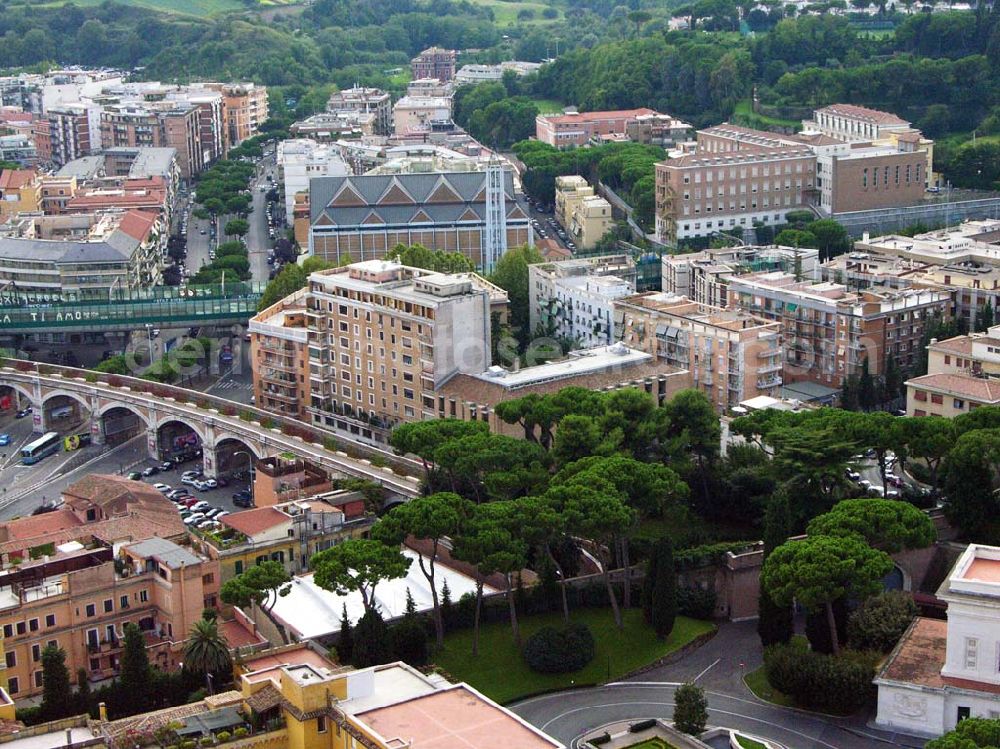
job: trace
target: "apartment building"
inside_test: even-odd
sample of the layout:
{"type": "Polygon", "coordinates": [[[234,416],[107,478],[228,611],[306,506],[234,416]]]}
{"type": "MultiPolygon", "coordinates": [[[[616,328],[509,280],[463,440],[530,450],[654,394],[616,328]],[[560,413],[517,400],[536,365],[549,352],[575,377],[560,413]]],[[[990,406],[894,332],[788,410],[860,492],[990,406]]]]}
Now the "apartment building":
{"type": "Polygon", "coordinates": [[[476,84],[486,82],[501,82],[504,75],[508,70],[521,77],[535,73],[542,67],[542,63],[518,61],[504,61],[497,65],[479,64],[470,64],[464,65],[457,71],[454,81],[456,86],[461,85],[476,84]]]}
{"type": "Polygon", "coordinates": [[[592,249],[613,225],[611,205],[604,198],[597,196],[584,178],[575,175],[556,177],[555,210],[556,219],[571,236],[579,249],[583,250],[592,249]]]}
{"type": "Polygon", "coordinates": [[[816,281],[820,279],[819,250],[774,246],[745,246],[710,249],[694,253],[664,254],[661,260],[661,288],[664,292],[686,297],[697,303],[724,308],[728,303],[728,281],[731,276],[768,271],[782,271],[794,274],[804,280],[816,281]]]}
{"type": "MultiPolygon", "coordinates": [[[[37,149],[30,131],[29,133],[15,133],[0,135],[0,161],[12,162],[25,166],[35,165],[38,161],[37,149]]],[[[0,129],[9,132],[10,128],[6,127],[0,121],[0,129]]]]}
{"type": "Polygon", "coordinates": [[[927,171],[928,157],[925,151],[912,148],[913,143],[901,142],[900,146],[869,146],[841,144],[817,149],[817,167],[816,181],[818,192],[817,208],[824,215],[828,216],[857,211],[912,205],[923,199],[929,175],[927,171]]]}
{"type": "Polygon", "coordinates": [[[327,113],[351,112],[365,114],[370,114],[374,116],[374,134],[381,135],[390,135],[392,131],[392,105],[391,96],[386,92],[380,89],[367,87],[353,87],[332,93],[327,104],[327,113]]]}
{"type": "Polygon", "coordinates": [[[81,187],[62,209],[61,214],[90,214],[115,210],[136,210],[160,216],[165,224],[169,221],[172,206],[166,184],[162,178],[121,180],[119,184],[114,186],[81,187]]]}
{"type": "Polygon", "coordinates": [[[9,218],[23,212],[34,212],[40,210],[41,196],[41,180],[34,170],[9,169],[0,171],[0,223],[4,222],[9,218]]]}
{"type": "Polygon", "coordinates": [[[72,673],[84,668],[93,681],[108,678],[118,673],[124,624],[136,623],[145,635],[151,661],[163,668],[174,668],[183,656],[181,643],[205,606],[217,605],[218,565],[178,544],[186,535],[173,505],[151,487],[116,476],[90,475],[67,488],[63,494],[64,504],[52,512],[0,523],[0,621],[8,692],[17,699],[42,693],[41,650],[53,643],[67,652],[66,664],[72,673]]]}
{"type": "MultiPolygon", "coordinates": [[[[656,233],[661,242],[673,244],[680,240],[708,236],[718,232],[751,229],[755,223],[780,225],[789,211],[807,209],[814,200],[816,159],[813,152],[805,146],[780,146],[770,148],[711,151],[702,150],[658,163],[656,167],[656,233]]],[[[699,132],[699,145],[703,136],[699,132]]]]}
{"type": "Polygon", "coordinates": [[[78,179],[73,176],[64,176],[58,173],[54,175],[46,175],[41,178],[41,207],[44,215],[58,215],[64,213],[65,206],[75,195],[78,189],[78,179]]]}
{"type": "Polygon", "coordinates": [[[37,122],[34,132],[37,154],[40,161],[52,163],[58,167],[92,152],[92,125],[86,108],[80,105],[67,104],[63,106],[49,108],[37,122]]]}
{"type": "Polygon", "coordinates": [[[337,145],[322,143],[308,139],[300,138],[278,142],[276,149],[276,162],[278,170],[278,177],[284,196],[286,220],[290,226],[294,220],[295,197],[298,193],[308,192],[311,179],[323,177],[345,177],[351,172],[337,145]]]}
{"type": "MultiPolygon", "coordinates": [[[[292,138],[307,138],[322,143],[332,143],[340,141],[358,141],[377,135],[378,120],[375,114],[355,111],[321,112],[294,123],[289,128],[289,133],[292,138]]],[[[389,135],[392,131],[390,107],[389,124],[389,135]]]]}
{"type": "Polygon", "coordinates": [[[585,348],[614,343],[613,300],[635,293],[636,269],[633,259],[627,255],[584,258],[538,264],[529,266],[529,316],[531,333],[570,340],[585,348]]]}
{"type": "Polygon", "coordinates": [[[250,319],[248,328],[251,335],[251,356],[255,402],[260,407],[279,414],[305,418],[309,404],[309,365],[308,346],[309,336],[306,323],[306,290],[301,290],[269,307],[250,319]]]}
{"type": "Polygon", "coordinates": [[[457,372],[483,372],[490,366],[491,314],[506,314],[507,293],[474,274],[440,274],[383,260],[370,260],[311,275],[308,289],[251,319],[252,351],[258,361],[274,365],[272,373],[255,372],[255,390],[265,396],[257,405],[279,404],[286,414],[296,407],[303,419],[370,439],[384,439],[388,429],[401,422],[436,417],[435,389],[457,372]],[[305,328],[293,327],[284,315],[298,317],[305,306],[305,328]],[[278,390],[290,390],[297,378],[297,400],[277,397],[278,390]],[[268,345],[268,339],[280,341],[281,352],[268,345]]]}
{"type": "Polygon", "coordinates": [[[996,719],[1000,712],[1000,677],[996,666],[1000,646],[1000,547],[971,543],[964,550],[934,595],[947,604],[947,620],[918,617],[912,622],[889,657],[884,661],[874,681],[878,689],[876,726],[890,731],[924,737],[936,737],[953,729],[967,717],[996,719]]]}
{"type": "MultiPolygon", "coordinates": [[[[289,574],[307,573],[312,555],[351,538],[357,538],[367,533],[376,518],[365,513],[363,496],[356,492],[329,492],[227,515],[221,521],[227,530],[217,534],[204,534],[192,530],[192,547],[203,556],[217,561],[220,585],[253,566],[269,560],[280,562],[289,574]]],[[[273,459],[266,467],[275,468],[273,459]]]]}
{"type": "Polygon", "coordinates": [[[202,147],[202,113],[197,105],[189,102],[166,102],[108,104],[101,112],[102,141],[107,148],[124,147],[168,147],[176,150],[178,166],[182,179],[189,180],[207,166],[212,156],[211,151],[206,152],[202,147]]]}
{"type": "Polygon", "coordinates": [[[626,123],[626,135],[628,140],[642,144],[660,146],[666,149],[675,148],[691,139],[694,131],[691,125],[666,114],[657,114],[639,115],[626,123]]]}
{"type": "Polygon", "coordinates": [[[411,60],[411,75],[414,80],[432,78],[445,82],[453,80],[456,72],[457,54],[456,50],[450,50],[437,47],[431,47],[424,50],[411,60]]]}
{"type": "Polygon", "coordinates": [[[587,145],[593,141],[626,139],[629,125],[639,117],[658,115],[657,111],[647,108],[589,112],[582,113],[574,110],[568,110],[562,114],[550,115],[537,115],[536,120],[536,138],[540,141],[556,147],[587,145]]]}
{"type": "Polygon", "coordinates": [[[1000,233],[1000,222],[992,220],[966,222],[960,225],[913,236],[890,235],[872,238],[864,234],[862,240],[855,243],[855,251],[831,259],[822,265],[823,279],[840,281],[854,288],[929,288],[946,290],[951,294],[953,314],[964,319],[970,328],[974,328],[984,307],[989,303],[995,311],[1000,303],[1000,249],[994,243],[1000,233]]]}
{"type": "Polygon", "coordinates": [[[393,132],[398,137],[411,137],[417,135],[429,134],[433,128],[451,122],[453,101],[449,96],[408,95],[400,98],[393,106],[393,132]]]}
{"type": "MultiPolygon", "coordinates": [[[[460,252],[468,256],[478,268],[491,261],[486,252],[487,194],[487,176],[485,172],[438,172],[317,178],[310,181],[310,218],[309,253],[333,262],[382,258],[399,244],[420,244],[432,249],[460,252]]],[[[532,231],[528,216],[515,199],[513,175],[505,169],[503,200],[507,248],[532,243],[532,231]]]]}
{"type": "Polygon", "coordinates": [[[499,403],[531,395],[551,394],[567,387],[579,387],[601,392],[632,388],[645,392],[659,405],[669,400],[678,392],[690,386],[689,372],[636,348],[631,348],[620,341],[614,344],[576,350],[561,359],[531,366],[508,369],[496,365],[481,373],[461,373],[448,380],[438,391],[438,417],[487,422],[493,432],[524,438],[524,427],[506,423],[496,415],[495,408],[499,403]]]}
{"type": "Polygon", "coordinates": [[[1000,404],[1000,326],[993,326],[988,331],[959,336],[943,340],[932,339],[927,347],[928,357],[927,374],[907,381],[907,413],[911,416],[937,415],[950,418],[970,411],[977,407],[1000,404]]]}
{"type": "Polygon", "coordinates": [[[139,210],[115,211],[55,216],[33,216],[24,218],[0,233],[0,284],[9,284],[25,302],[40,303],[53,300],[107,300],[111,288],[132,289],[146,288],[160,283],[160,259],[166,243],[165,219],[163,215],[139,210]]]}
{"type": "Polygon", "coordinates": [[[235,147],[248,138],[258,134],[260,126],[269,118],[269,106],[267,88],[251,82],[232,82],[228,83],[214,83],[196,84],[196,86],[220,92],[223,97],[223,109],[225,120],[225,139],[228,147],[235,147]]]}
{"type": "Polygon", "coordinates": [[[772,272],[733,277],[729,281],[729,305],[781,324],[785,352],[783,376],[786,382],[810,381],[832,388],[840,388],[845,378],[859,373],[866,357],[873,375],[884,374],[890,357],[902,370],[916,365],[922,337],[929,320],[951,318],[950,294],[936,290],[872,290],[853,292],[843,285],[829,282],[812,283],[798,280],[790,273],[772,272]]]}
{"type": "Polygon", "coordinates": [[[690,386],[703,392],[721,413],[731,409],[743,401],[760,396],[776,397],[782,384],[782,366],[781,325],[744,312],[698,303],[684,297],[662,292],[649,292],[614,301],[616,338],[631,347],[642,350],[674,367],[688,371],[690,386]]]}

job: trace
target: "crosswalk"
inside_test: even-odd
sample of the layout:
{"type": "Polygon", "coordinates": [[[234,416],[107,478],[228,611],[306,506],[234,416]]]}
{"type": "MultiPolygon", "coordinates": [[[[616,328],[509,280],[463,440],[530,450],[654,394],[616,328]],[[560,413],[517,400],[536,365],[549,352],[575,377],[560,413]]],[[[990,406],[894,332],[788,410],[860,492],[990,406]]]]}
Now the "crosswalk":
{"type": "Polygon", "coordinates": [[[221,390],[240,390],[251,391],[253,387],[252,383],[243,382],[227,379],[213,385],[210,390],[214,391],[221,390]]]}

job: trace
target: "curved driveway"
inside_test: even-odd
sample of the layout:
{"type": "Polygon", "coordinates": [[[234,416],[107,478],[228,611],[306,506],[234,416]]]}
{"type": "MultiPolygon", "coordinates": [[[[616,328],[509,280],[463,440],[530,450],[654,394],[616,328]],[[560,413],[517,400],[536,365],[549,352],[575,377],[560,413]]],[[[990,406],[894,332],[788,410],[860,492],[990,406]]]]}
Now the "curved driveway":
{"type": "Polygon", "coordinates": [[[715,638],[676,663],[661,666],[629,680],[599,687],[562,692],[523,700],[510,706],[518,715],[571,747],[583,735],[611,722],[656,717],[668,718],[672,715],[674,690],[679,683],[693,680],[705,689],[709,707],[709,724],[740,729],[777,742],[792,749],[883,749],[888,745],[922,747],[922,740],[867,728],[864,715],[843,719],[823,717],[797,710],[783,708],[758,700],[743,683],[742,675],[761,665],[761,651],[755,621],[723,625],[715,638]]]}

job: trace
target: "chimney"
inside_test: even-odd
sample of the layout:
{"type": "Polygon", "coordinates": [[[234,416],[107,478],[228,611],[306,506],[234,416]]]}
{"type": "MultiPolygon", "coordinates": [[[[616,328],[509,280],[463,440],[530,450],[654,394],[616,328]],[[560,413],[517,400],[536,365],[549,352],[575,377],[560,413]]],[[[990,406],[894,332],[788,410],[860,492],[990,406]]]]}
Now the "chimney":
{"type": "Polygon", "coordinates": [[[65,733],[66,735],[66,747],[71,747],[73,743],[72,736],[72,728],[67,728],[65,733]]]}
{"type": "Polygon", "coordinates": [[[106,704],[105,702],[100,702],[98,706],[99,710],[99,720],[106,722],[108,719],[106,704]]]}
{"type": "Polygon", "coordinates": [[[870,238],[870,234],[868,231],[864,231],[862,235],[862,242],[864,243],[868,243],[870,238]]]}
{"type": "Polygon", "coordinates": [[[516,357],[515,358],[512,369],[513,372],[519,372],[520,366],[520,356],[516,357]]]}

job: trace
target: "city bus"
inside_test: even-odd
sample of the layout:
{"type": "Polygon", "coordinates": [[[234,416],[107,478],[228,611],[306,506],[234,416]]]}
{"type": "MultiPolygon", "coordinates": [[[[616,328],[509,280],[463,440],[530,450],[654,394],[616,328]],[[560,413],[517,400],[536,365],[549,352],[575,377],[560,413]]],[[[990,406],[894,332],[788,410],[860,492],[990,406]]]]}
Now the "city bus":
{"type": "Polygon", "coordinates": [[[51,454],[59,450],[62,445],[62,439],[58,432],[49,432],[25,447],[21,450],[22,464],[29,465],[36,463],[51,454]]]}

